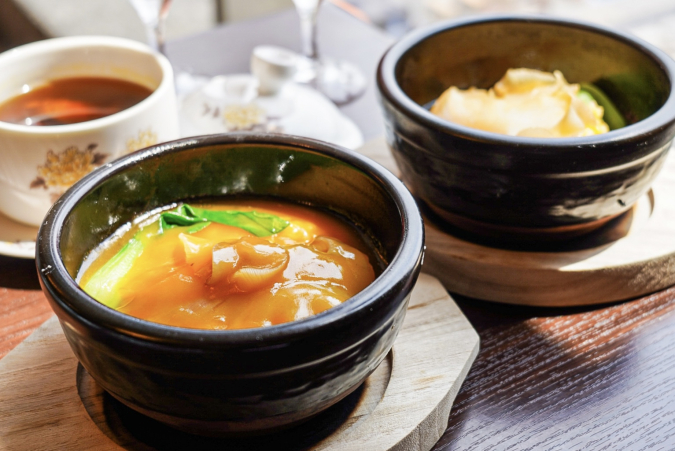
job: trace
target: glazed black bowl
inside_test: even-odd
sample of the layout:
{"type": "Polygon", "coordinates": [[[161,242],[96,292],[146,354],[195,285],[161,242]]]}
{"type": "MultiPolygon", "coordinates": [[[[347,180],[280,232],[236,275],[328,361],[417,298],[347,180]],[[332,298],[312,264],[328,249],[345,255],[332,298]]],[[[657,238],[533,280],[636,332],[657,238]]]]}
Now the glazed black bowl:
{"type": "Polygon", "coordinates": [[[591,230],[625,211],[647,191],[663,164],[675,132],[675,62],[656,48],[632,36],[595,25],[566,20],[537,17],[481,17],[438,24],[412,33],[394,45],[384,56],[378,68],[377,81],[386,124],[386,137],[406,183],[412,192],[444,220],[464,229],[493,236],[530,237],[567,236],[591,230]],[[449,122],[430,113],[427,108],[450,86],[489,88],[508,70],[522,67],[549,71],[560,70],[570,83],[593,82],[613,100],[629,125],[600,135],[574,138],[538,138],[514,137],[477,130],[449,122]]]}
{"type": "Polygon", "coordinates": [[[152,147],[120,159],[91,173],[66,192],[49,211],[39,232],[36,262],[43,290],[58,317],[71,348],[84,368],[107,392],[132,409],[183,430],[200,434],[227,435],[272,431],[306,420],[350,394],[379,364],[390,349],[404,317],[409,296],[420,269],[424,241],[422,220],[412,196],[392,174],[357,154],[317,141],[276,135],[234,134],[180,140],[152,147]],[[74,279],[85,256],[108,236],[137,215],[175,202],[220,198],[224,196],[261,196],[279,198],[324,208],[346,217],[372,237],[378,251],[389,264],[371,285],[346,302],[310,318],[271,327],[225,331],[200,330],[166,326],[128,316],[100,304],[80,289],[74,279]]]}

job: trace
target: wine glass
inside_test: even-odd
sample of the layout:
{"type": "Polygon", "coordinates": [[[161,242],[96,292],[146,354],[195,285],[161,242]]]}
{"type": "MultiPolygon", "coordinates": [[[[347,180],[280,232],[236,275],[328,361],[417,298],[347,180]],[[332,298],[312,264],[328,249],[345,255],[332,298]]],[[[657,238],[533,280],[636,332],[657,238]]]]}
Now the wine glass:
{"type": "Polygon", "coordinates": [[[139,16],[145,27],[149,45],[156,51],[165,54],[165,36],[164,32],[165,26],[165,21],[171,5],[171,0],[129,0],[139,16]]]}
{"type": "Polygon", "coordinates": [[[366,89],[366,79],[362,72],[353,64],[345,61],[320,58],[316,40],[317,15],[323,0],[293,0],[300,19],[302,42],[302,51],[304,58],[295,77],[296,81],[311,84],[317,89],[337,104],[344,104],[360,96],[366,89]]]}
{"type": "MultiPolygon", "coordinates": [[[[165,23],[168,15],[172,0],[129,0],[130,4],[133,6],[144,25],[149,45],[156,51],[168,57],[165,51],[165,23]]],[[[188,71],[182,70],[174,66],[174,81],[176,93],[181,96],[198,88],[208,80],[208,77],[193,74],[188,71]]]]}

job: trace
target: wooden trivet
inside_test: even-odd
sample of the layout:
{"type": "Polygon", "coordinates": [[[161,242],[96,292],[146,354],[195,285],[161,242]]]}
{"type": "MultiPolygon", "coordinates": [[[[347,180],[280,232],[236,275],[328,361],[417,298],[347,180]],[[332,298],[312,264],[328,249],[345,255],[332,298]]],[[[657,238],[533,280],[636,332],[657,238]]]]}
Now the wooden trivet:
{"type": "MultiPolygon", "coordinates": [[[[675,156],[672,149],[663,168],[649,193],[641,198],[631,211],[614,220],[596,232],[558,247],[555,251],[537,252],[503,249],[474,242],[451,235],[425,218],[426,248],[424,271],[437,277],[449,291],[476,298],[508,303],[542,306],[573,306],[606,303],[641,296],[675,284],[675,156]]],[[[359,152],[375,160],[396,174],[398,170],[383,137],[366,144],[359,152]]]]}
{"type": "Polygon", "coordinates": [[[0,448],[14,451],[31,450],[103,450],[204,449],[281,450],[306,449],[330,451],[429,450],[445,431],[452,403],[478,351],[478,335],[439,282],[433,277],[422,274],[412,293],[408,312],[392,350],[381,366],[371,375],[360,389],[321,415],[298,427],[275,435],[236,440],[202,438],[178,432],[125,408],[103,391],[78,364],[67,343],[56,318],[52,317],[26,340],[0,361],[0,448]]]}

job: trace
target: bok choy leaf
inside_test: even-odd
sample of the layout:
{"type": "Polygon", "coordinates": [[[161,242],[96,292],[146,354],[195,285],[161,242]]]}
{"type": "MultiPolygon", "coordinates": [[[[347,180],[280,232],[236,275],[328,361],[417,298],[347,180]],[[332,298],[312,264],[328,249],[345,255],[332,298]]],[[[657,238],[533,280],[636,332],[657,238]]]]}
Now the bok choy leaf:
{"type": "Polygon", "coordinates": [[[164,231],[176,226],[192,226],[205,223],[214,222],[226,225],[237,227],[247,231],[258,237],[268,236],[280,232],[288,226],[289,222],[275,215],[253,211],[221,210],[214,210],[202,209],[185,204],[180,206],[175,210],[162,213],[160,216],[160,229],[164,231]]]}
{"type": "Polygon", "coordinates": [[[141,255],[143,251],[143,244],[138,238],[132,238],[119,252],[99,269],[83,287],[84,291],[98,301],[112,308],[118,308],[122,300],[118,290],[120,280],[128,273],[137,257],[141,255]]]}

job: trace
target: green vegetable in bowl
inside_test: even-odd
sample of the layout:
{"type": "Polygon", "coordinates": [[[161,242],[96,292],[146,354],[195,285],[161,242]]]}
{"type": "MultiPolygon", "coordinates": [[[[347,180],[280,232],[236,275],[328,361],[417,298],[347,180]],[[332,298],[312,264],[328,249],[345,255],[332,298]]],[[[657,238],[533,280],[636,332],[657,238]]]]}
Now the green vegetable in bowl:
{"type": "Polygon", "coordinates": [[[161,231],[176,226],[186,226],[207,224],[193,231],[200,230],[211,222],[215,222],[240,228],[245,230],[259,237],[268,236],[279,232],[289,225],[289,222],[274,215],[252,211],[220,210],[222,211],[202,209],[185,204],[180,206],[174,211],[163,212],[160,216],[160,221],[161,231]]]}
{"type": "Polygon", "coordinates": [[[589,83],[580,83],[579,98],[589,100],[593,100],[604,109],[603,119],[607,124],[611,130],[613,130],[624,127],[627,125],[625,120],[613,102],[604,92],[594,85],[589,83]]]}
{"type": "MultiPolygon", "coordinates": [[[[269,236],[280,232],[288,226],[289,222],[275,215],[253,211],[223,210],[211,210],[194,207],[190,205],[184,204],[174,210],[161,213],[158,220],[158,234],[175,227],[186,227],[185,232],[191,234],[203,229],[213,222],[240,228],[258,237],[269,236]]],[[[121,298],[118,292],[118,283],[131,269],[135,261],[142,253],[149,236],[141,230],[86,282],[83,288],[88,294],[109,307],[116,308],[120,306],[121,298]]]]}
{"type": "Polygon", "coordinates": [[[86,293],[113,309],[119,307],[121,301],[121,297],[118,291],[118,283],[129,271],[132,267],[135,260],[142,254],[144,245],[138,237],[134,237],[111,259],[95,273],[83,288],[86,293]]]}

